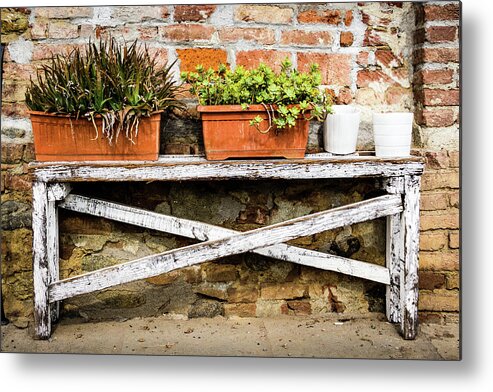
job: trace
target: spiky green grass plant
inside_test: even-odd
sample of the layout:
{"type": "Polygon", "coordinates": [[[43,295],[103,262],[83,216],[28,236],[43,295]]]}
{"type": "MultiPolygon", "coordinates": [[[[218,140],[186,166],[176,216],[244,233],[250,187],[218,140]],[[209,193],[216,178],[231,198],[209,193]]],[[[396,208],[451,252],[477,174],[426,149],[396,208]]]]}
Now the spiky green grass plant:
{"type": "Polygon", "coordinates": [[[37,71],[36,80],[32,80],[26,92],[26,103],[29,110],[68,115],[75,118],[86,118],[95,125],[95,138],[103,136],[111,145],[123,131],[126,138],[132,142],[138,133],[140,119],[156,112],[184,108],[184,104],[178,99],[180,88],[173,78],[172,69],[174,63],[158,67],[156,56],[151,56],[146,47],[134,42],[130,44],[120,44],[112,37],[98,42],[90,42],[82,47],[76,47],[67,55],[53,55],[49,63],[41,66],[37,71]],[[95,119],[99,116],[103,122],[100,130],[97,126],[95,119]]]}

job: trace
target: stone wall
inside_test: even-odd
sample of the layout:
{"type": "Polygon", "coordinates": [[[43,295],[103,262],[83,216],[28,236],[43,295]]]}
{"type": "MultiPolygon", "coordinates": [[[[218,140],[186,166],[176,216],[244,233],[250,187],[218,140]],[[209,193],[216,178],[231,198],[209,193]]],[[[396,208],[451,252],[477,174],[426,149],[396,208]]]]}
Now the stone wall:
{"type": "MultiPolygon", "coordinates": [[[[73,7],[2,9],[2,43],[6,44],[3,69],[2,120],[2,291],[6,315],[19,326],[26,326],[32,315],[30,185],[26,165],[33,159],[32,136],[23,96],[31,74],[54,53],[63,53],[92,39],[108,35],[127,40],[139,39],[158,55],[161,63],[177,60],[174,71],[191,70],[198,63],[213,67],[223,62],[232,66],[256,66],[260,60],[274,66],[287,55],[300,70],[312,62],[320,63],[324,84],[332,90],[335,103],[359,105],[363,113],[358,149],[372,149],[371,113],[375,111],[415,111],[414,147],[427,158],[427,168],[423,179],[422,210],[420,311],[436,321],[458,311],[459,186],[458,63],[459,2],[414,3],[377,2],[268,5],[191,5],[131,7],[73,7]]],[[[219,314],[261,317],[278,314],[319,314],[348,311],[365,312],[383,310],[384,286],[366,281],[246,254],[64,301],[65,314],[89,318],[126,317],[148,314],[176,313],[193,317],[219,314]]],[[[371,181],[309,181],[293,183],[241,182],[197,183],[190,187],[177,184],[79,186],[78,191],[147,208],[229,227],[238,230],[246,230],[373,196],[376,192],[371,181]]],[[[190,243],[184,239],[66,212],[61,214],[61,272],[64,277],[190,243]]],[[[300,239],[298,245],[377,263],[384,264],[383,221],[375,221],[300,239]]],[[[163,121],[161,153],[202,153],[201,131],[192,97],[188,97],[190,114],[163,121]]],[[[321,151],[321,126],[312,123],[308,151],[321,151]]]]}

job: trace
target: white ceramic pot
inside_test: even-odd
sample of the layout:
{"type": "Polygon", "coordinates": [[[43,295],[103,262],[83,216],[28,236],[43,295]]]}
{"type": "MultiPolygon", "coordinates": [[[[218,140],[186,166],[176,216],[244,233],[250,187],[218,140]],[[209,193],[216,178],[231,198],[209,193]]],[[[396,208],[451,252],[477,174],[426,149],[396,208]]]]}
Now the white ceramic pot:
{"type": "Polygon", "coordinates": [[[356,149],[360,120],[360,112],[355,107],[347,105],[332,105],[333,114],[329,114],[324,124],[324,146],[325,150],[334,154],[346,155],[354,153],[356,149]]]}
{"type": "Polygon", "coordinates": [[[413,113],[373,113],[373,125],[376,157],[405,157],[410,156],[413,117],[413,113]]]}

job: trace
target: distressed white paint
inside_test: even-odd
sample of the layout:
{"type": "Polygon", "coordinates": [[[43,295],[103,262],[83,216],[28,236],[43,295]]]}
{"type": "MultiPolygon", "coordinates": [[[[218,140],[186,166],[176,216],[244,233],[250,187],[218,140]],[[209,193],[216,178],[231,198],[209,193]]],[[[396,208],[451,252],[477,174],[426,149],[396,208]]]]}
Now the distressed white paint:
{"type": "Polygon", "coordinates": [[[70,193],[72,188],[70,184],[60,183],[53,183],[55,184],[50,184],[48,187],[48,200],[51,201],[55,201],[62,200],[70,193]]]}
{"type": "Polygon", "coordinates": [[[157,275],[188,266],[197,264],[231,255],[238,254],[284,242],[297,238],[348,225],[398,213],[402,211],[401,200],[400,196],[387,195],[341,207],[290,220],[277,224],[234,235],[223,239],[209,241],[173,250],[91,272],[50,284],[50,302],[60,300],[74,296],[157,275]]]}
{"type": "MultiPolygon", "coordinates": [[[[236,231],[200,222],[184,219],[166,215],[107,201],[71,194],[59,206],[72,211],[84,213],[146,228],[195,239],[202,241],[221,239],[239,233],[236,231]]],[[[363,278],[389,285],[389,273],[387,268],[373,264],[297,247],[285,244],[278,244],[266,248],[253,250],[254,253],[299,264],[342,273],[357,277],[363,278]]]]}
{"type": "MultiPolygon", "coordinates": [[[[389,270],[390,276],[390,283],[386,288],[386,312],[387,318],[390,322],[401,323],[401,301],[400,297],[401,283],[400,274],[402,269],[403,257],[403,248],[402,244],[403,238],[403,231],[401,214],[396,214],[387,217],[386,228],[386,265],[389,270]]],[[[383,180],[383,188],[390,194],[395,194],[399,195],[404,193],[404,177],[391,177],[383,180]]]]}
{"type": "Polygon", "coordinates": [[[401,282],[401,310],[402,314],[401,325],[401,334],[406,339],[413,339],[417,336],[418,320],[418,270],[419,262],[418,258],[419,250],[419,218],[420,184],[421,178],[418,176],[405,176],[404,183],[405,188],[404,201],[403,222],[405,231],[403,244],[404,250],[404,259],[402,265],[400,280],[401,282]]]}
{"type": "Polygon", "coordinates": [[[157,162],[112,162],[45,164],[37,163],[31,166],[34,170],[33,176],[38,180],[47,182],[110,181],[168,181],[203,179],[217,180],[222,179],[310,179],[333,178],[352,178],[370,176],[384,177],[399,176],[410,174],[421,174],[423,170],[422,158],[383,159],[365,156],[335,157],[325,155],[314,158],[309,157],[297,160],[268,160],[208,161],[203,158],[195,157],[182,158],[178,159],[161,157],[157,162]]]}
{"type": "Polygon", "coordinates": [[[46,231],[47,225],[47,195],[46,184],[41,182],[33,182],[33,216],[32,221],[33,225],[33,273],[34,295],[34,303],[35,337],[45,339],[49,337],[51,333],[51,326],[50,307],[48,299],[49,272],[48,260],[46,231]]]}
{"type": "MultiPolygon", "coordinates": [[[[59,243],[58,220],[58,212],[55,200],[50,200],[49,195],[50,193],[48,189],[47,215],[46,230],[47,259],[49,283],[59,280],[59,243]]],[[[50,304],[51,308],[51,320],[54,322],[58,320],[59,314],[59,303],[50,304]]]]}

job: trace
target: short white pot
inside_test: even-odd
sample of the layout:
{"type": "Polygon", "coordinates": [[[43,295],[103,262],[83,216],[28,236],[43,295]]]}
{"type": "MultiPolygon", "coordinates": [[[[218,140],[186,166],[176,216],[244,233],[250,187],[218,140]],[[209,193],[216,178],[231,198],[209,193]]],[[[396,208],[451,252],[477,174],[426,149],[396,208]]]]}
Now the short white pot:
{"type": "Polygon", "coordinates": [[[373,125],[376,157],[405,157],[410,156],[413,117],[413,113],[373,113],[373,125]]]}
{"type": "Polygon", "coordinates": [[[347,105],[332,105],[333,114],[329,114],[324,124],[324,146],[325,150],[334,154],[344,155],[354,153],[356,149],[359,128],[360,120],[360,112],[355,107],[347,105]]]}

